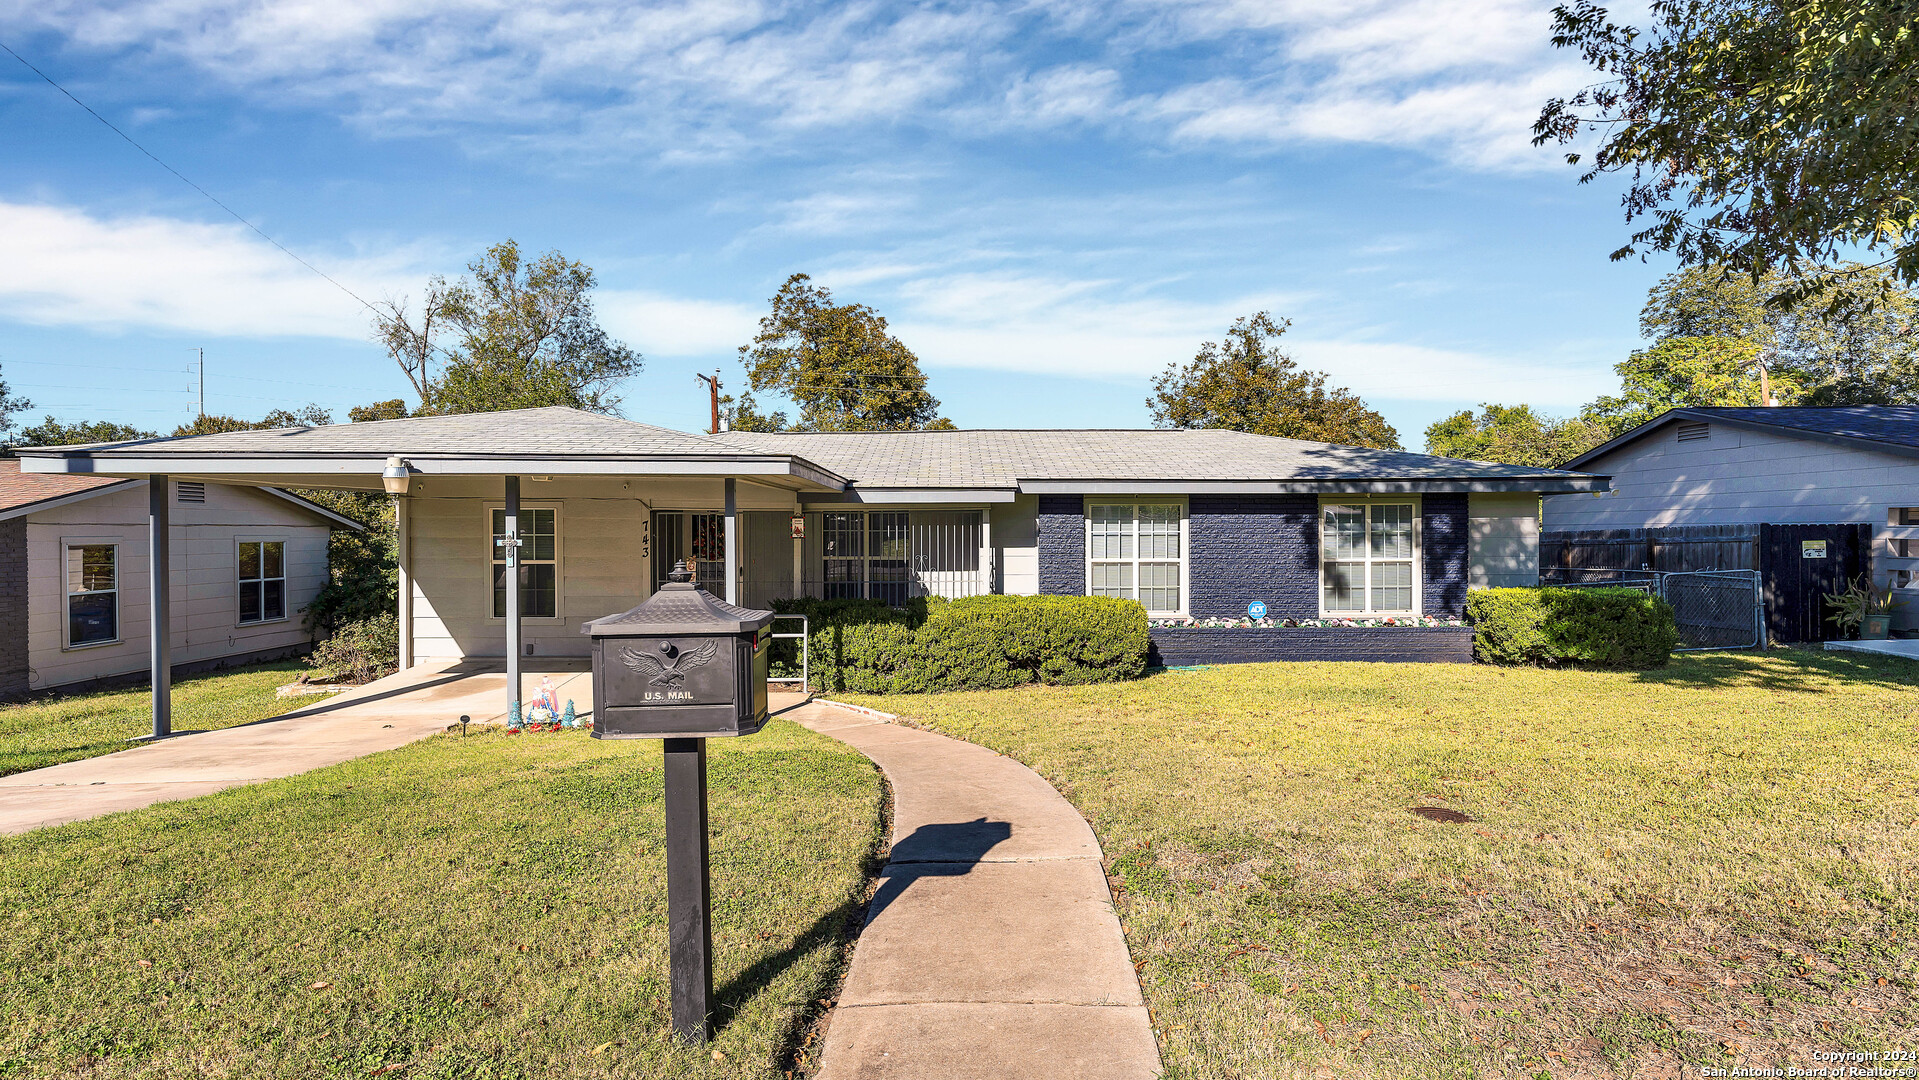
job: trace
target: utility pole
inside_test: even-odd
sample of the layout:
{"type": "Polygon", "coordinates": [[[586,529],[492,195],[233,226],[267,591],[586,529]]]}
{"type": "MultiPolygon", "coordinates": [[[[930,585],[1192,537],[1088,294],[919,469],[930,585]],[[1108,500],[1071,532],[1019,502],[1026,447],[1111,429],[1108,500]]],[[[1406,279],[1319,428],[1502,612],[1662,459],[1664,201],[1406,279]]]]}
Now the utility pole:
{"type": "Polygon", "coordinates": [[[1756,358],[1754,362],[1758,370],[1762,395],[1762,406],[1767,407],[1776,407],[1777,403],[1770,390],[1767,360],[1772,350],[1768,349],[1761,352],[1756,358]]]}
{"type": "Polygon", "coordinates": [[[720,419],[719,392],[722,386],[719,376],[719,372],[717,368],[715,373],[711,376],[696,373],[696,378],[707,384],[710,396],[711,414],[709,434],[718,434],[720,430],[720,419]]]}
{"type": "Polygon", "coordinates": [[[205,415],[204,403],[205,381],[204,358],[204,348],[197,348],[198,358],[197,366],[198,380],[198,390],[197,415],[203,419],[205,415]]]}

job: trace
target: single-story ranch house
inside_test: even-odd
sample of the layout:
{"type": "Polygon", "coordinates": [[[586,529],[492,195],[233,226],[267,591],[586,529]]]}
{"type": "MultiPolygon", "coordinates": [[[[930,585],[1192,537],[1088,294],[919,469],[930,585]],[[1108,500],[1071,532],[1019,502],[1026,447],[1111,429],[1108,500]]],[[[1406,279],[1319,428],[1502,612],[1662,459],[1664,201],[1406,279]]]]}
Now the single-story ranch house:
{"type": "MultiPolygon", "coordinates": [[[[149,671],[149,482],[101,475],[22,472],[18,459],[0,459],[0,697],[56,687],[69,688],[149,671]]],[[[170,509],[172,659],[177,671],[283,657],[309,649],[313,636],[298,614],[327,580],[329,530],[360,525],[286,491],[186,479],[151,490],[164,493],[170,509]]]]}
{"type": "Polygon", "coordinates": [[[1604,477],[1208,430],[996,430],[815,434],[691,434],[560,407],[19,451],[28,470],[300,487],[400,490],[402,660],[454,657],[586,656],[583,623],[636,605],[683,559],[712,592],[755,606],[783,596],[868,597],[899,603],[913,595],[1088,594],[1138,599],[1155,619],[1241,616],[1257,600],[1273,618],[1460,616],[1469,586],[1534,583],[1537,571],[1537,514],[1541,493],[1604,491],[1604,477]]]}

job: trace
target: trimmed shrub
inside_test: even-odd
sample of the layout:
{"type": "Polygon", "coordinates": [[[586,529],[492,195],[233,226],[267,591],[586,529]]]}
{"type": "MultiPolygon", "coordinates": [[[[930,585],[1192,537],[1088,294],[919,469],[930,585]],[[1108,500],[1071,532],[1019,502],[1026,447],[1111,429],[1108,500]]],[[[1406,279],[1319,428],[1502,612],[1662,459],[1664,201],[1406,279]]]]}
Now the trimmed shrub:
{"type": "Polygon", "coordinates": [[[1633,589],[1615,588],[1573,589],[1545,587],[1476,590],[1468,596],[1467,619],[1475,628],[1475,657],[1483,662],[1498,664],[1569,664],[1594,667],[1640,669],[1664,666],[1679,640],[1672,609],[1665,601],[1633,589]]]}
{"type": "MultiPolygon", "coordinates": [[[[783,613],[804,613],[810,617],[811,675],[814,687],[830,691],[907,693],[1006,688],[1036,683],[1063,685],[1130,679],[1143,673],[1148,650],[1145,610],[1134,602],[1108,598],[1048,596],[980,596],[951,601],[917,601],[906,609],[892,609],[876,601],[779,601],[773,606],[783,613]]],[[[797,674],[797,643],[781,641],[772,658],[782,673],[797,674]]]]}
{"type": "Polygon", "coordinates": [[[315,670],[307,676],[308,681],[364,683],[388,674],[397,668],[399,641],[397,614],[389,612],[343,625],[314,647],[306,662],[315,670]]]}

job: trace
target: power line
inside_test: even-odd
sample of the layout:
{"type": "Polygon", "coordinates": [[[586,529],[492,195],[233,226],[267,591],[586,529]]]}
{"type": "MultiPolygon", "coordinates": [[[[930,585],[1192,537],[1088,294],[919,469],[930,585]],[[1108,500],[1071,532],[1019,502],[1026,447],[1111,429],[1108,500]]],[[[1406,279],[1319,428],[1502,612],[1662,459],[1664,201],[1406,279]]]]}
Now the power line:
{"type": "Polygon", "coordinates": [[[376,315],[380,314],[378,309],[342,284],[293,252],[239,214],[205,189],[185,176],[105,118],[6,44],[0,41],[0,47],[22,64],[144,155],[206,198],[246,227],[304,267],[324,279],[376,315]]]}

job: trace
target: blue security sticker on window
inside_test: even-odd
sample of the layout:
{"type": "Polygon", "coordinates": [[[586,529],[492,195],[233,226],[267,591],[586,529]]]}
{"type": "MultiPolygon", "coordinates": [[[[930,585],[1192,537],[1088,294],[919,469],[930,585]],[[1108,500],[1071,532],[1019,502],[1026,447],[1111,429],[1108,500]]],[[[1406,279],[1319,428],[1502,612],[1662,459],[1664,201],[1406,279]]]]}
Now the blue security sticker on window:
{"type": "Polygon", "coordinates": [[[1267,608],[1264,602],[1258,601],[1254,601],[1248,604],[1247,611],[1248,617],[1255,619],[1262,619],[1266,616],[1267,608]]]}

